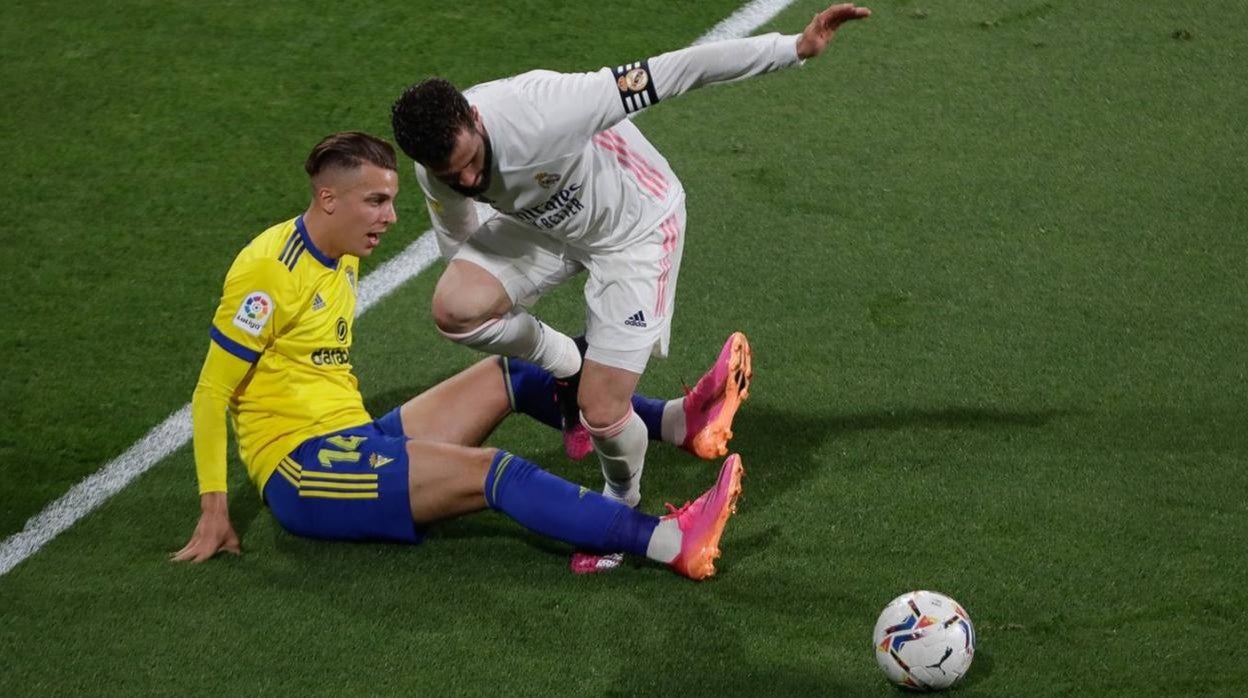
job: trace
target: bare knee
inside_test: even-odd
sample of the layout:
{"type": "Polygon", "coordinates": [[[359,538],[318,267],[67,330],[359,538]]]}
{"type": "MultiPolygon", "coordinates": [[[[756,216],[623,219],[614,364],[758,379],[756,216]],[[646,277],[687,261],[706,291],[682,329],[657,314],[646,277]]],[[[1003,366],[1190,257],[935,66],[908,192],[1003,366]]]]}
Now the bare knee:
{"type": "Polygon", "coordinates": [[[609,391],[603,390],[586,390],[583,382],[578,395],[578,401],[581,409],[582,417],[589,427],[595,429],[603,429],[615,424],[627,416],[631,408],[631,390],[622,395],[613,394],[609,391]]]}
{"type": "Polygon", "coordinates": [[[422,525],[480,510],[486,507],[484,484],[497,449],[472,448],[432,442],[409,441],[407,450],[409,455],[409,495],[413,520],[422,525]]]}
{"type": "Polygon", "coordinates": [[[587,359],[584,364],[578,392],[578,401],[584,422],[592,429],[602,429],[614,425],[627,416],[631,410],[631,400],[641,374],[599,363],[591,359],[587,359]]]}
{"type": "Polygon", "coordinates": [[[445,333],[452,334],[460,334],[470,332],[479,327],[491,318],[486,309],[479,307],[474,307],[467,299],[442,292],[439,286],[432,299],[431,312],[434,322],[438,329],[445,333]]]}
{"type": "Polygon", "coordinates": [[[501,317],[511,310],[512,304],[502,284],[484,269],[473,264],[455,260],[448,267],[439,280],[432,299],[431,312],[436,325],[443,333],[460,334],[470,332],[491,319],[501,317]]]}
{"type": "Polygon", "coordinates": [[[468,486],[479,487],[482,496],[484,497],[486,479],[498,452],[497,448],[482,448],[478,447],[472,449],[473,454],[467,468],[466,479],[468,486]]]}

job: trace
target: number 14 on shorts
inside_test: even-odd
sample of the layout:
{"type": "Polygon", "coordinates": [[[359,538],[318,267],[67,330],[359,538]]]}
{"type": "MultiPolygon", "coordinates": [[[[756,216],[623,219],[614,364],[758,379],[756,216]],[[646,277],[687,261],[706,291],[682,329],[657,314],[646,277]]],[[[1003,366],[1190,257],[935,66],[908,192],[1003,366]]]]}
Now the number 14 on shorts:
{"type": "Polygon", "coordinates": [[[319,464],[326,469],[332,469],[332,464],[338,462],[347,462],[354,463],[359,461],[361,455],[357,450],[360,444],[367,440],[367,437],[357,436],[335,436],[325,439],[325,442],[339,450],[327,448],[321,449],[317,455],[319,464]]]}

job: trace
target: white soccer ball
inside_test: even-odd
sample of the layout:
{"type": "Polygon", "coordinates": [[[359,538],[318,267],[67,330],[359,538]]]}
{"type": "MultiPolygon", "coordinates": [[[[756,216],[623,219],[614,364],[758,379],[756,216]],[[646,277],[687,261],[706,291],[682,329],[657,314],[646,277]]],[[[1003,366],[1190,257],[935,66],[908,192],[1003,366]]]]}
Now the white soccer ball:
{"type": "Polygon", "coordinates": [[[975,649],[975,637],[972,623],[966,611],[953,599],[935,592],[921,590],[907,593],[896,598],[885,607],[875,625],[873,638],[876,660],[890,681],[900,686],[916,690],[938,690],[950,687],[966,674],[972,662],[975,649]]]}

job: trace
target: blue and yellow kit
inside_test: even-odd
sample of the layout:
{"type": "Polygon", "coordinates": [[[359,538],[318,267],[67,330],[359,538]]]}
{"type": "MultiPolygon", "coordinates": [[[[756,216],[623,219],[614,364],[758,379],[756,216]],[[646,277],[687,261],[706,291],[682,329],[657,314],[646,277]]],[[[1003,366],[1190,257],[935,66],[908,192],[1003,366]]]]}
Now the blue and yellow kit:
{"type": "Polygon", "coordinates": [[[357,294],[359,259],[349,255],[332,260],[314,246],[300,216],[271,227],[252,240],[237,256],[226,276],[222,297],[210,327],[211,343],[192,400],[194,451],[200,493],[226,491],[227,410],[236,432],[240,455],[253,482],[261,491],[280,463],[305,440],[371,422],[352,372],[350,352],[357,294]]]}

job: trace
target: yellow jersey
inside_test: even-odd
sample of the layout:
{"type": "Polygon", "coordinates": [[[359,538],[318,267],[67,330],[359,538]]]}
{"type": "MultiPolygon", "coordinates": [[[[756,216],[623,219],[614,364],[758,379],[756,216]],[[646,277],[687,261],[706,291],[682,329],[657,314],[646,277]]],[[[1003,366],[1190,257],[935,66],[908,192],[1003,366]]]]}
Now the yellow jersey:
{"type": "Polygon", "coordinates": [[[201,493],[226,490],[226,431],[223,417],[227,407],[235,430],[240,455],[254,484],[261,489],[282,459],[307,438],[370,422],[350,360],[358,278],[359,259],[349,254],[333,260],[315,247],[300,216],[265,230],[240,252],[226,275],[222,296],[210,329],[211,344],[191,403],[196,465],[201,493]]]}

